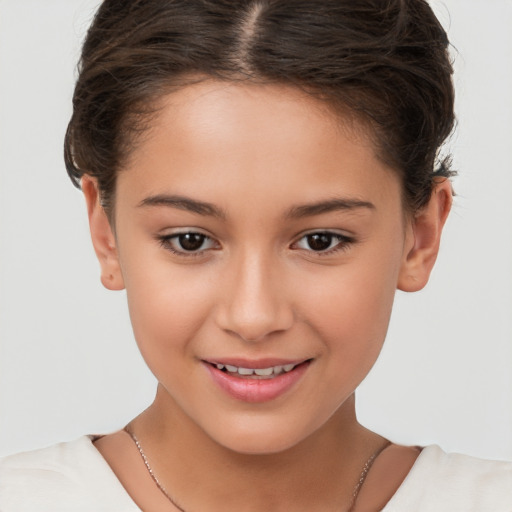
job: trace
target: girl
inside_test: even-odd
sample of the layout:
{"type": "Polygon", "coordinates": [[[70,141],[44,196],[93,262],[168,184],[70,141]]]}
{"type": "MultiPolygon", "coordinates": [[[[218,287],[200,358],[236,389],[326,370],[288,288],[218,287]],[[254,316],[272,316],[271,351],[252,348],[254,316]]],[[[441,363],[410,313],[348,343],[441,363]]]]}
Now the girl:
{"type": "Polygon", "coordinates": [[[353,3],[328,1],[104,1],[85,40],[65,146],[66,165],[71,178],[84,192],[94,248],[100,263],[102,284],[110,290],[126,289],[133,330],[143,357],[159,382],[154,404],[119,431],[4,459],[0,473],[0,509],[10,510],[280,511],[511,510],[512,465],[445,454],[435,447],[398,446],[359,425],[355,415],[354,391],[375,362],[385,338],[395,290],[418,291],[426,284],[438,252],[441,232],[451,206],[450,160],[437,160],[439,147],[453,127],[453,93],[446,35],[426,3],[421,0],[353,3]]]}

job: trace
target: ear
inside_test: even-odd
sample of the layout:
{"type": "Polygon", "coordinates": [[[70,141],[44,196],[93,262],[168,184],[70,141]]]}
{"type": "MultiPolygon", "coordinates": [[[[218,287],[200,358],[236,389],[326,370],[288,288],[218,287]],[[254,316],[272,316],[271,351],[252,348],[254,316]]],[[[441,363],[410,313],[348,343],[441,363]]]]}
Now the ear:
{"type": "Polygon", "coordinates": [[[100,196],[97,181],[90,176],[84,175],[82,178],[81,186],[86,200],[90,229],[91,236],[96,255],[99,261],[101,270],[101,282],[107,289],[114,290],[119,290],[124,289],[124,282],[119,262],[115,237],[108,218],[104,209],[100,202],[100,196]]]}
{"type": "Polygon", "coordinates": [[[397,286],[399,290],[410,292],[417,291],[423,288],[427,283],[438,254],[442,229],[452,206],[452,187],[449,179],[444,178],[435,184],[431,197],[427,205],[418,212],[410,222],[406,242],[406,246],[397,286]]]}

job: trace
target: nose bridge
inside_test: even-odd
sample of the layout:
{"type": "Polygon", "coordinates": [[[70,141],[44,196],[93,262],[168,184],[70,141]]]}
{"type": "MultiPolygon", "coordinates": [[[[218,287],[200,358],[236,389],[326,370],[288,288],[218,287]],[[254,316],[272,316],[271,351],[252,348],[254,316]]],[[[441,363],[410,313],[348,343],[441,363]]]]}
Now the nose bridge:
{"type": "Polygon", "coordinates": [[[290,304],[287,299],[281,271],[278,264],[269,253],[244,250],[236,257],[229,285],[226,290],[225,299],[221,309],[220,318],[220,324],[223,329],[234,333],[246,341],[258,341],[275,332],[287,330],[293,321],[293,312],[290,304]]]}

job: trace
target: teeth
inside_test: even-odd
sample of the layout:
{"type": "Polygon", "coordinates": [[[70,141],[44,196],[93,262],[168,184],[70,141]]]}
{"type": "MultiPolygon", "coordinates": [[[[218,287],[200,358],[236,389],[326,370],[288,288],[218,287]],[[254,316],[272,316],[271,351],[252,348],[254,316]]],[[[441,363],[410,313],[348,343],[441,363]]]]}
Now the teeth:
{"type": "Polygon", "coordinates": [[[270,376],[274,372],[274,368],[272,367],[268,368],[262,369],[255,369],[254,372],[256,375],[261,376],[270,376]]]}
{"type": "Polygon", "coordinates": [[[249,376],[254,374],[254,370],[253,369],[249,369],[240,367],[239,369],[238,367],[238,372],[240,375],[249,376]]]}
{"type": "Polygon", "coordinates": [[[294,369],[296,365],[294,364],[279,365],[271,367],[265,368],[253,369],[241,367],[237,367],[232,365],[225,365],[219,363],[215,365],[217,369],[221,370],[225,369],[231,373],[237,373],[242,376],[250,376],[255,375],[259,376],[268,377],[272,375],[278,375],[284,372],[289,372],[294,369]]]}

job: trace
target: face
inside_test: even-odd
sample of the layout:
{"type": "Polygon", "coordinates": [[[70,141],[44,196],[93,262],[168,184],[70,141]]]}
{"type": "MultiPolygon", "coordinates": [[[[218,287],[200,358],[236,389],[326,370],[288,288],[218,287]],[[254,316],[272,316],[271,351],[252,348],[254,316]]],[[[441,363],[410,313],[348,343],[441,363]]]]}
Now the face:
{"type": "Polygon", "coordinates": [[[166,97],[164,108],[119,175],[116,192],[114,241],[120,277],[126,289],[134,332],[141,351],[172,405],[221,445],[245,453],[278,452],[301,442],[335,416],[377,359],[385,337],[395,291],[414,245],[413,231],[402,209],[400,180],[376,156],[363,131],[329,114],[322,104],[296,90],[282,86],[238,85],[211,81],[189,87],[166,97]]]}

